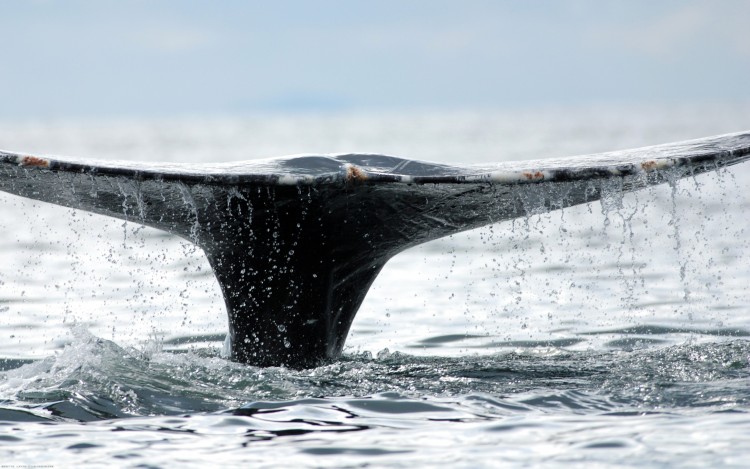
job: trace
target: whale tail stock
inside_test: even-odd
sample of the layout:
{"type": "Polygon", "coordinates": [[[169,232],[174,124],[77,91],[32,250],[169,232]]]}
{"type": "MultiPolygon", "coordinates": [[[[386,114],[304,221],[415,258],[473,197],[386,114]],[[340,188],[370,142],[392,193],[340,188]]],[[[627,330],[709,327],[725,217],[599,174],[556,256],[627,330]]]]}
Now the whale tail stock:
{"type": "Polygon", "coordinates": [[[388,259],[402,250],[433,239],[491,223],[595,201],[613,189],[630,191],[735,164],[750,158],[750,131],[658,146],[577,157],[479,166],[450,166],[377,155],[300,156],[218,165],[176,165],[49,158],[0,152],[0,190],[25,197],[99,213],[161,229],[188,239],[203,249],[221,286],[228,314],[232,359],[255,365],[305,367],[336,357],[341,352],[351,323],[372,282],[388,259]]]}

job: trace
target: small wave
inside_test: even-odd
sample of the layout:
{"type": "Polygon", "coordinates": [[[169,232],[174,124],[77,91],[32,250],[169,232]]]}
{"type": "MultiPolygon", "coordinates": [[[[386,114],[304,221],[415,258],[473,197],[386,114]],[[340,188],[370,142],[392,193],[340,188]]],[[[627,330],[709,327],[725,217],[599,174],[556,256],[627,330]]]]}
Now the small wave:
{"type": "Polygon", "coordinates": [[[449,418],[476,418],[520,412],[548,412],[551,408],[573,412],[596,411],[660,410],[700,406],[745,407],[750,401],[750,391],[743,384],[750,374],[750,342],[738,340],[628,351],[571,352],[555,348],[540,348],[487,356],[451,357],[420,357],[384,351],[375,357],[367,353],[347,355],[335,362],[313,369],[257,368],[224,360],[217,349],[202,349],[179,353],[165,351],[155,342],[138,349],[125,348],[76,327],[72,343],[53,356],[0,372],[0,420],[93,421],[133,417],[236,412],[243,416],[255,409],[261,413],[274,406],[277,412],[308,406],[342,409],[356,417],[380,413],[425,415],[421,407],[440,413],[444,408],[458,415],[449,418]],[[311,404],[307,399],[323,396],[324,401],[311,404]]]}

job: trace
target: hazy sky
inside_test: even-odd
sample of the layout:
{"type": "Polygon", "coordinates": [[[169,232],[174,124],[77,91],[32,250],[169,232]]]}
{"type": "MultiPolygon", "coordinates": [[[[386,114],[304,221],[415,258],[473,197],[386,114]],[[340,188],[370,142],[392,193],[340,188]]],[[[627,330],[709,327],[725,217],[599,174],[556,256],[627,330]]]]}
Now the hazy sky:
{"type": "Polygon", "coordinates": [[[160,1],[156,0],[28,1],[0,0],[0,118],[35,117],[208,114],[268,111],[462,109],[583,105],[597,103],[750,100],[750,0],[672,1],[610,1],[388,0],[160,1]]]}

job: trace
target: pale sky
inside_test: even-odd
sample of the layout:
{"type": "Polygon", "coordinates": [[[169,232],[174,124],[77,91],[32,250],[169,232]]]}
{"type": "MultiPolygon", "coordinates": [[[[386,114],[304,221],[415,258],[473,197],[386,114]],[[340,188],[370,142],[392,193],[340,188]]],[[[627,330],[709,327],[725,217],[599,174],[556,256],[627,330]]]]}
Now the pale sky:
{"type": "Polygon", "coordinates": [[[24,1],[0,0],[0,118],[205,115],[263,112],[488,109],[622,103],[662,103],[693,101],[750,101],[750,0],[673,1],[663,0],[592,1],[406,0],[223,1],[156,0],[24,1]]]}

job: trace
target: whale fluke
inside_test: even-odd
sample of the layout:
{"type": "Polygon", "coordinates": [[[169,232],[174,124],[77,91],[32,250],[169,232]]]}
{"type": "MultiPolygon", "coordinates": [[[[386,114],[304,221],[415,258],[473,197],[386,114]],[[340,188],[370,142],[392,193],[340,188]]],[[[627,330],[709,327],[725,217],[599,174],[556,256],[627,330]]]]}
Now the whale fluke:
{"type": "Polygon", "coordinates": [[[313,366],[339,355],[356,312],[381,268],[392,256],[412,246],[475,227],[597,200],[612,190],[630,191],[735,164],[750,158],[750,131],[677,143],[571,158],[469,166],[452,166],[372,154],[307,155],[225,164],[165,164],[65,159],[0,152],[0,190],[25,197],[120,218],[164,230],[187,239],[203,249],[221,286],[228,314],[232,359],[254,365],[302,367],[313,366]]]}

